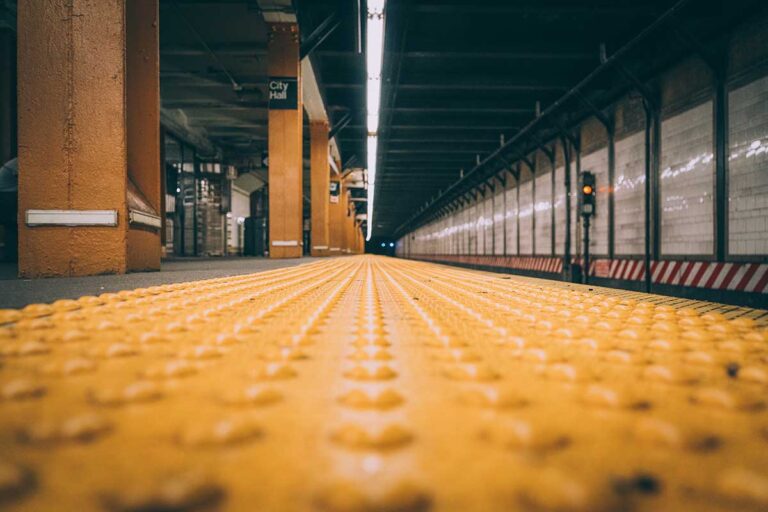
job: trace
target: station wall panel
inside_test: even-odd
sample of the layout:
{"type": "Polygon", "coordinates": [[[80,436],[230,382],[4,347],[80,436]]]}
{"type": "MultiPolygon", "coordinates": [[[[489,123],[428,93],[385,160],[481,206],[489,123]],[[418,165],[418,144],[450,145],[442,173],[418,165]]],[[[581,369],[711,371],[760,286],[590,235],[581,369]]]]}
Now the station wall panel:
{"type": "Polygon", "coordinates": [[[477,248],[476,255],[485,255],[485,205],[483,200],[480,200],[476,206],[476,211],[477,215],[474,217],[475,221],[475,227],[477,235],[477,248]]]}
{"type": "Polygon", "coordinates": [[[661,159],[660,182],[661,221],[661,254],[666,255],[713,255],[714,205],[713,102],[708,101],[698,106],[663,120],[661,124],[661,159]]]}
{"type": "Polygon", "coordinates": [[[574,160],[571,165],[570,190],[569,197],[570,195],[571,223],[570,227],[571,233],[571,254],[580,254],[581,243],[580,236],[580,217],[578,213],[578,185],[577,164],[574,160]]]}
{"type": "Polygon", "coordinates": [[[519,207],[518,211],[520,235],[519,238],[519,255],[533,255],[533,180],[529,180],[520,184],[519,195],[519,207]]]}
{"type": "Polygon", "coordinates": [[[728,117],[729,121],[728,198],[728,250],[731,255],[768,255],[768,77],[764,77],[731,91],[728,98],[729,112],[728,117]]]}
{"type": "Polygon", "coordinates": [[[536,255],[552,255],[552,175],[550,171],[536,176],[534,211],[535,217],[535,237],[536,241],[535,248],[536,255]]]}
{"type": "Polygon", "coordinates": [[[468,217],[467,219],[469,254],[478,254],[477,250],[478,246],[478,231],[477,227],[478,209],[476,204],[471,204],[468,210],[468,217]]]}
{"type": "Polygon", "coordinates": [[[554,180],[554,202],[553,206],[555,215],[555,254],[561,255],[564,254],[566,217],[565,202],[566,195],[565,182],[565,168],[561,166],[556,168],[554,180]]]}
{"type": "Polygon", "coordinates": [[[616,141],[615,152],[614,218],[615,222],[615,255],[642,255],[645,251],[645,132],[638,132],[616,141]]]}
{"type": "Polygon", "coordinates": [[[494,255],[503,255],[505,247],[505,238],[504,240],[505,230],[504,216],[505,208],[505,190],[499,185],[493,198],[493,204],[494,208],[493,215],[494,251],[494,255]]]}
{"type": "MultiPolygon", "coordinates": [[[[595,174],[597,192],[595,213],[591,219],[590,238],[590,252],[595,255],[608,255],[609,216],[608,212],[609,204],[608,200],[610,188],[608,169],[608,151],[606,147],[582,157],[581,162],[581,172],[590,171],[595,174]]],[[[574,189],[578,188],[578,181],[574,189]]]]}
{"type": "Polygon", "coordinates": [[[518,229],[518,219],[517,188],[513,180],[508,181],[510,185],[505,191],[505,209],[506,231],[506,255],[518,255],[518,249],[517,237],[518,229]]]}
{"type": "Polygon", "coordinates": [[[488,195],[484,201],[483,227],[485,244],[484,247],[484,254],[493,256],[494,252],[493,244],[494,246],[493,216],[493,195],[488,195]]]}
{"type": "Polygon", "coordinates": [[[462,230],[463,234],[462,239],[462,253],[466,254],[470,254],[473,252],[472,243],[471,228],[470,221],[472,212],[469,207],[465,207],[463,211],[463,219],[462,230]]]}

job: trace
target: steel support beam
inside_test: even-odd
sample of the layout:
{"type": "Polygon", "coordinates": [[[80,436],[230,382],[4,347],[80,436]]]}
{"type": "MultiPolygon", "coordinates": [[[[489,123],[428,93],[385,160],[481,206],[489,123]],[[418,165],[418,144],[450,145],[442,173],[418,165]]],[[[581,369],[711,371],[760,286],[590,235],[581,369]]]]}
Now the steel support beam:
{"type": "Polygon", "coordinates": [[[309,56],[311,52],[321,45],[341,24],[342,18],[338,11],[335,11],[324,20],[305,40],[301,45],[300,50],[300,59],[302,60],[309,56]]]}
{"type": "Polygon", "coordinates": [[[352,117],[351,113],[346,113],[339,122],[335,123],[329,133],[329,138],[332,139],[346,127],[351,123],[352,117]]]}

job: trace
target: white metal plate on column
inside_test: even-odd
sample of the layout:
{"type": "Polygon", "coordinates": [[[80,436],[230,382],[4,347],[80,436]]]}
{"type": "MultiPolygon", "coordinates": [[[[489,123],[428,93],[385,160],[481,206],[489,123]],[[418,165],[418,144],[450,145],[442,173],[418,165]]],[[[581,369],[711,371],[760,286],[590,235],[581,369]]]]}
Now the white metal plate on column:
{"type": "Polygon", "coordinates": [[[135,224],[147,226],[159,229],[161,226],[161,218],[158,216],[134,210],[129,210],[129,221],[131,224],[135,224]]]}
{"type": "Polygon", "coordinates": [[[88,226],[117,226],[117,210],[53,210],[31,209],[26,211],[25,216],[26,225],[31,227],[42,226],[67,226],[71,227],[88,226]]]}

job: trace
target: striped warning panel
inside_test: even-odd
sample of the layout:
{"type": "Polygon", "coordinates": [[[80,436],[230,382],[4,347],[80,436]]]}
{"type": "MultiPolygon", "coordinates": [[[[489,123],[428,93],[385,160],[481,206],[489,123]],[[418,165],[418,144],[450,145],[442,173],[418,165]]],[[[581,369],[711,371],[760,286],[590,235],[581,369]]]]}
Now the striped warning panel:
{"type": "Polygon", "coordinates": [[[743,263],[703,262],[673,261],[659,261],[652,263],[651,268],[652,279],[654,283],[703,288],[761,293],[768,291],[768,264],[743,263]]]}
{"type": "MultiPolygon", "coordinates": [[[[768,264],[754,263],[736,263],[662,260],[651,262],[651,278],[653,283],[657,284],[758,293],[768,293],[768,264]]],[[[590,264],[590,274],[599,277],[624,280],[645,280],[645,263],[640,260],[624,260],[596,260],[590,264]],[[602,270],[607,267],[608,271],[602,270]]]]}
{"type": "MultiPolygon", "coordinates": [[[[756,293],[768,293],[768,263],[735,263],[662,260],[651,262],[651,281],[656,284],[756,293]]],[[[561,273],[563,269],[562,258],[554,257],[500,256],[468,255],[412,255],[413,259],[464,264],[551,273],[561,273]]],[[[645,262],[637,259],[611,259],[598,258],[590,261],[590,275],[602,278],[633,281],[645,280],[645,262]]],[[[581,258],[573,258],[573,264],[582,264],[581,258]]]]}
{"type": "MultiPolygon", "coordinates": [[[[658,284],[757,293],[768,293],[768,264],[754,263],[736,263],[662,260],[651,262],[651,278],[653,283],[658,284]]],[[[597,259],[590,262],[590,275],[612,279],[637,281],[645,279],[645,263],[641,260],[617,259],[612,260],[597,259]]],[[[574,263],[579,263],[579,259],[574,259],[574,263]]]]}

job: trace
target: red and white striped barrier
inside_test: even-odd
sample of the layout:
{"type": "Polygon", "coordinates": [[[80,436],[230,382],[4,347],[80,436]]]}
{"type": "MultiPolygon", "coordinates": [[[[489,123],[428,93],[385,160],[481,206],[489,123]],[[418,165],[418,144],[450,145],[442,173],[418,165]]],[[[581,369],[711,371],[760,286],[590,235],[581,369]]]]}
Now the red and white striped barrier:
{"type": "MultiPolygon", "coordinates": [[[[768,263],[734,263],[662,260],[651,262],[651,278],[653,283],[678,286],[757,293],[768,293],[768,263]]],[[[541,257],[460,255],[412,255],[414,259],[448,262],[551,273],[562,273],[562,258],[541,257]]],[[[590,262],[590,275],[610,279],[634,281],[641,281],[645,279],[645,261],[633,259],[596,259],[590,262]]],[[[580,259],[574,257],[573,264],[580,264],[580,259]]]]}
{"type": "Polygon", "coordinates": [[[768,264],[743,263],[701,262],[677,261],[659,261],[651,263],[651,271],[652,281],[656,283],[690,287],[763,293],[768,292],[768,264]]]}

